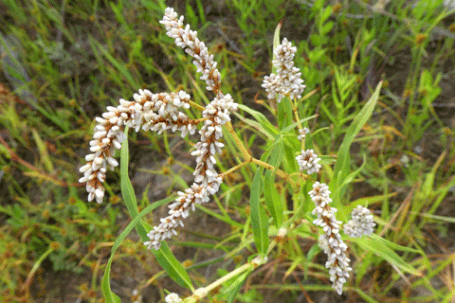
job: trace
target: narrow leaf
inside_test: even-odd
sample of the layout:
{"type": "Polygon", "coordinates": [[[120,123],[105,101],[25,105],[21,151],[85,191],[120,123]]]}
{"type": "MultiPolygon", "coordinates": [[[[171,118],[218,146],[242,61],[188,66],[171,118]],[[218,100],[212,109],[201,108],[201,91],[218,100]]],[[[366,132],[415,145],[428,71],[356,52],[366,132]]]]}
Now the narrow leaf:
{"type": "Polygon", "coordinates": [[[274,125],[265,117],[265,115],[258,111],[252,109],[246,106],[239,104],[238,107],[242,110],[253,116],[256,121],[259,122],[260,126],[262,127],[264,132],[268,134],[271,138],[275,138],[275,137],[278,133],[278,131],[274,125]]]}
{"type": "MultiPolygon", "coordinates": [[[[274,34],[273,43],[273,52],[279,44],[280,44],[280,32],[283,21],[282,19],[278,24],[276,28],[274,34]]],[[[273,67],[272,72],[275,72],[276,67],[273,67]]],[[[274,61],[275,57],[274,51],[273,54],[273,59],[274,61]]]]}
{"type": "Polygon", "coordinates": [[[263,189],[262,182],[262,169],[258,169],[253,179],[251,187],[250,199],[251,221],[253,232],[254,240],[257,248],[260,253],[265,254],[267,253],[269,237],[268,239],[268,223],[267,216],[263,207],[260,201],[260,197],[263,189]]]}
{"type": "MultiPolygon", "coordinates": [[[[283,211],[283,205],[280,198],[279,194],[275,186],[275,174],[268,170],[265,174],[264,194],[265,198],[265,202],[268,210],[274,219],[274,223],[277,228],[280,228],[282,224],[284,216],[283,211]]],[[[282,144],[276,145],[271,154],[271,158],[269,162],[271,165],[277,168],[280,165],[282,157],[282,144]]]]}
{"type": "Polygon", "coordinates": [[[340,185],[348,175],[350,170],[350,147],[354,139],[361,129],[371,116],[377,102],[382,85],[380,81],[375,91],[349,127],[343,141],[337,154],[337,161],[334,168],[334,176],[330,183],[330,187],[333,192],[332,198],[334,206],[337,207],[341,196],[343,196],[344,190],[340,185]]]}
{"type": "Polygon", "coordinates": [[[163,205],[173,200],[175,198],[172,197],[156,202],[148,206],[135,217],[133,219],[121,233],[116,240],[111,250],[111,254],[105,269],[104,274],[102,281],[102,289],[104,297],[107,303],[116,303],[121,302],[118,296],[114,294],[111,290],[110,285],[110,273],[111,267],[115,253],[122,243],[127,236],[131,231],[140,221],[143,216],[149,213],[158,207],[163,205]]]}
{"type": "MultiPolygon", "coordinates": [[[[165,242],[162,242],[159,250],[152,250],[158,262],[166,271],[172,279],[182,286],[194,290],[189,276],[183,267],[173,254],[165,242]]],[[[126,138],[122,144],[121,153],[121,189],[127,209],[132,217],[138,217],[138,211],[136,197],[134,190],[128,175],[128,170],[129,156],[127,135],[128,133],[128,127],[126,127],[124,132],[126,138]]],[[[148,241],[147,232],[143,223],[139,220],[135,226],[137,231],[140,236],[142,241],[148,241]]]]}
{"type": "MultiPolygon", "coordinates": [[[[125,204],[131,217],[135,217],[138,215],[138,211],[136,197],[134,190],[128,175],[129,154],[128,139],[128,127],[124,129],[125,139],[122,144],[121,153],[120,175],[121,177],[121,189],[122,195],[124,199],[125,204]]],[[[147,240],[147,232],[142,223],[136,226],[136,230],[143,242],[147,240]]]]}
{"type": "Polygon", "coordinates": [[[229,285],[225,291],[228,295],[227,302],[230,303],[234,302],[236,296],[244,282],[247,277],[250,273],[251,272],[246,272],[244,273],[235,279],[235,281],[230,285],[229,285]]]}
{"type": "Polygon", "coordinates": [[[180,285],[194,291],[194,288],[192,284],[189,276],[185,269],[182,265],[176,258],[168,246],[166,242],[163,241],[159,250],[152,250],[153,253],[158,262],[168,274],[172,279],[180,285]]]}
{"type": "Polygon", "coordinates": [[[42,160],[46,168],[49,173],[53,173],[54,169],[53,164],[49,156],[46,145],[45,144],[42,140],[38,133],[35,129],[32,129],[32,133],[37,146],[42,160]]]}
{"type": "Polygon", "coordinates": [[[371,238],[352,238],[351,241],[355,242],[365,250],[371,251],[379,257],[385,260],[394,265],[400,269],[406,272],[410,273],[414,275],[418,275],[417,270],[410,265],[391,249],[386,241],[382,238],[373,234],[371,238]]]}

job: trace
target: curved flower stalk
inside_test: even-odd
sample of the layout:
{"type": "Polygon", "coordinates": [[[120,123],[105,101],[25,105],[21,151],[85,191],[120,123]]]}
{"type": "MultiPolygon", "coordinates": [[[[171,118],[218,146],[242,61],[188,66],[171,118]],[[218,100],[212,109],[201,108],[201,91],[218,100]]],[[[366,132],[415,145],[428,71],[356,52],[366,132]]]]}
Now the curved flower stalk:
{"type": "Polygon", "coordinates": [[[195,204],[201,204],[209,201],[211,195],[215,194],[219,189],[222,179],[220,175],[215,171],[214,166],[216,163],[215,154],[220,152],[224,144],[218,141],[223,137],[221,126],[230,120],[229,112],[237,109],[237,104],[233,102],[232,97],[228,94],[220,99],[217,97],[203,110],[204,125],[199,132],[201,139],[196,145],[196,150],[191,154],[197,156],[196,163],[196,168],[194,172],[195,180],[191,187],[182,192],[178,192],[179,197],[169,207],[169,216],[160,219],[161,223],[153,228],[147,235],[151,240],[144,243],[149,248],[159,249],[162,241],[176,234],[176,229],[179,225],[183,226],[183,219],[189,215],[189,209],[195,210],[195,204]]]}
{"type": "Polygon", "coordinates": [[[294,66],[293,58],[294,58],[297,48],[285,38],[284,38],[281,44],[276,47],[274,51],[275,59],[271,62],[276,69],[276,74],[273,73],[265,77],[262,85],[268,94],[268,99],[274,99],[278,94],[277,101],[279,103],[284,96],[290,97],[290,99],[301,98],[301,95],[305,87],[301,78],[301,74],[300,69],[294,66]]]}
{"type": "Polygon", "coordinates": [[[220,152],[224,144],[218,141],[223,137],[221,126],[230,121],[229,113],[238,109],[229,94],[225,95],[220,91],[221,81],[221,75],[216,67],[217,65],[204,43],[197,38],[197,32],[190,30],[189,25],[183,26],[184,16],[179,17],[173,8],[166,8],[164,18],[159,22],[165,25],[168,36],[175,39],[176,45],[183,48],[186,52],[195,58],[193,62],[197,68],[197,72],[202,73],[201,79],[207,83],[207,89],[216,93],[216,97],[203,109],[204,125],[199,132],[202,139],[195,145],[196,149],[192,154],[196,157],[196,168],[194,172],[195,179],[191,187],[182,192],[178,192],[179,197],[169,207],[169,216],[160,219],[160,224],[152,229],[147,235],[150,240],[143,243],[150,248],[159,249],[162,241],[176,234],[176,229],[179,225],[183,226],[183,219],[189,215],[189,209],[195,210],[195,204],[205,203],[209,201],[211,195],[215,194],[219,189],[223,178],[213,169],[216,163],[215,154],[220,152]]]}
{"type": "Polygon", "coordinates": [[[325,265],[329,270],[330,279],[332,283],[332,287],[341,295],[343,290],[343,285],[349,277],[349,273],[352,269],[349,265],[350,260],[345,253],[347,246],[343,241],[339,233],[339,226],[341,222],[336,220],[335,215],[337,210],[329,205],[332,201],[329,196],[330,192],[327,185],[323,183],[315,182],[313,185],[313,189],[308,193],[316,206],[312,213],[318,217],[313,223],[318,226],[322,227],[324,232],[318,239],[320,247],[324,250],[324,253],[328,256],[328,260],[325,265]]]}
{"type": "Polygon", "coordinates": [[[159,134],[165,130],[180,131],[183,137],[196,131],[196,125],[200,122],[197,120],[190,120],[183,112],[179,111],[178,107],[189,108],[190,96],[183,91],[170,94],[166,93],[154,94],[147,90],[139,90],[139,94],[134,94],[134,101],[127,101],[121,98],[118,107],[108,106],[107,111],[100,117],[95,118],[97,123],[92,141],[90,141],[90,151],[93,152],[85,157],[87,163],[80,168],[80,172],[85,173],[83,177],[79,179],[79,183],[86,183],[86,189],[89,194],[88,201],[95,199],[98,203],[102,202],[104,195],[104,186],[101,184],[105,181],[107,168],[113,169],[118,166],[118,162],[113,156],[116,149],[121,149],[121,144],[124,139],[123,128],[126,125],[138,131],[142,128],[144,130],[148,130],[157,131],[159,134]]]}
{"type": "Polygon", "coordinates": [[[364,235],[370,235],[374,232],[374,228],[376,224],[374,222],[374,218],[369,209],[359,205],[352,211],[351,215],[352,219],[346,223],[343,227],[345,234],[349,236],[354,238],[358,237],[362,237],[364,235]]]}
{"type": "Polygon", "coordinates": [[[182,48],[190,55],[196,59],[192,62],[197,66],[197,72],[203,73],[200,79],[205,81],[207,85],[206,89],[215,92],[217,95],[220,90],[221,84],[221,76],[217,68],[216,69],[217,64],[213,59],[213,55],[209,54],[208,48],[206,47],[204,42],[200,41],[197,37],[197,32],[190,30],[190,26],[188,24],[184,27],[183,23],[184,17],[182,16],[178,17],[178,15],[173,8],[166,8],[164,18],[159,22],[164,25],[167,31],[167,35],[175,40],[176,45],[182,48]]]}
{"type": "Polygon", "coordinates": [[[237,105],[229,94],[224,95],[220,90],[221,82],[221,77],[214,61],[205,44],[197,38],[197,32],[190,30],[188,24],[184,29],[183,22],[183,16],[179,18],[175,11],[171,8],[167,8],[162,21],[166,28],[168,35],[175,39],[177,45],[183,48],[189,54],[195,58],[194,63],[197,67],[197,71],[202,73],[201,79],[207,83],[207,89],[215,92],[216,96],[205,108],[202,113],[204,119],[190,120],[179,108],[190,109],[190,97],[186,92],[153,94],[146,90],[139,90],[139,94],[134,95],[134,101],[120,100],[120,105],[116,107],[107,107],[108,111],[95,120],[99,123],[95,128],[94,140],[90,142],[92,154],[86,156],[87,164],[79,169],[85,175],[79,181],[86,184],[89,194],[88,201],[95,199],[99,203],[103,202],[104,190],[103,184],[107,168],[114,169],[119,163],[113,158],[114,150],[121,148],[121,143],[124,139],[123,127],[128,126],[137,130],[152,130],[161,134],[164,130],[180,131],[182,136],[195,133],[197,124],[203,121],[203,125],[199,132],[201,138],[192,154],[196,159],[195,178],[193,184],[183,192],[178,192],[178,197],[175,202],[169,205],[169,216],[160,219],[160,224],[152,229],[147,235],[150,240],[143,243],[150,248],[159,249],[162,241],[176,234],[176,229],[179,225],[183,226],[183,219],[187,217],[190,209],[195,209],[195,204],[208,202],[211,196],[217,192],[223,179],[214,169],[216,162],[215,156],[225,145],[219,141],[223,137],[222,125],[230,121],[230,112],[237,110],[237,105]]]}

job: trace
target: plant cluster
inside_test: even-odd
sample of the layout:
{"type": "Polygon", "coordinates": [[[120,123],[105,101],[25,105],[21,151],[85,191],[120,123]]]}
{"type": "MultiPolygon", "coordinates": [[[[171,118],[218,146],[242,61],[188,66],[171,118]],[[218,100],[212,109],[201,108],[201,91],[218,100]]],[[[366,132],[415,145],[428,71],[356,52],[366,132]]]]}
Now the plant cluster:
{"type": "Polygon", "coordinates": [[[118,295],[123,302],[158,302],[200,299],[209,302],[269,302],[277,297],[287,302],[332,300],[338,302],[449,302],[453,299],[452,250],[453,197],[455,186],[454,108],[452,103],[455,55],[454,12],[447,1],[272,1],[179,1],[175,11],[185,16],[185,25],[175,13],[165,21],[162,17],[169,3],[163,0],[109,1],[2,0],[0,4],[0,302],[11,302],[104,301],[115,302],[118,295]],[[221,112],[204,113],[220,92],[237,104],[237,110],[228,110],[230,122],[218,121],[223,136],[218,138],[198,133],[221,112]],[[191,197],[211,176],[221,179],[217,193],[207,194],[208,204],[191,197]],[[309,196],[316,182],[328,185],[330,195],[324,199],[309,196]],[[213,140],[219,148],[204,154],[203,144],[213,140]],[[278,23],[286,40],[272,34],[278,23]],[[135,95],[114,105],[120,96],[129,96],[135,95]],[[343,285],[341,297],[333,286],[343,285]],[[91,151],[84,162],[89,140],[91,151]],[[99,203],[87,203],[87,195],[99,203]],[[191,38],[172,43],[184,35],[191,38]],[[84,166],[82,176],[74,171],[84,166]]]}
{"type": "MultiPolygon", "coordinates": [[[[221,77],[214,61],[205,44],[198,39],[196,31],[191,30],[189,25],[183,26],[184,16],[179,17],[173,8],[166,8],[162,23],[166,27],[167,35],[175,40],[176,45],[182,48],[194,59],[193,63],[201,75],[200,79],[206,82],[206,88],[217,96],[206,106],[202,108],[202,119],[191,119],[178,108],[191,109],[192,102],[190,97],[186,92],[154,94],[147,90],[139,90],[139,94],[134,95],[134,101],[127,101],[121,98],[119,107],[108,107],[108,111],[95,120],[99,123],[95,128],[94,140],[90,142],[92,154],[85,156],[88,163],[79,169],[85,175],[79,181],[86,184],[89,202],[95,197],[97,202],[101,202],[104,195],[102,184],[105,180],[106,167],[115,167],[119,164],[112,156],[114,147],[120,149],[124,139],[123,132],[125,126],[137,130],[151,130],[160,133],[166,130],[181,131],[183,137],[189,133],[194,133],[199,123],[204,123],[199,132],[200,140],[191,154],[197,157],[194,172],[194,183],[183,192],[178,192],[178,197],[169,207],[169,216],[160,219],[160,223],[147,233],[148,241],[143,242],[148,248],[159,250],[163,241],[177,234],[176,228],[183,225],[183,219],[189,216],[189,209],[195,210],[195,204],[210,202],[210,196],[217,193],[222,182],[222,176],[215,171],[216,160],[215,155],[221,153],[223,133],[222,127],[231,122],[230,113],[237,110],[238,104],[234,103],[231,96],[221,92],[221,77]]],[[[346,254],[348,248],[339,233],[342,222],[336,219],[337,209],[329,205],[331,201],[329,187],[323,183],[315,182],[312,189],[308,194],[315,205],[312,214],[317,216],[313,223],[322,228],[323,232],[318,239],[319,245],[328,257],[326,264],[333,287],[340,295],[352,269],[349,265],[350,260],[346,254]]],[[[285,37],[282,42],[274,47],[274,58],[273,62],[276,72],[264,78],[263,86],[268,94],[268,99],[275,97],[279,104],[283,99],[292,104],[297,119],[293,127],[298,126],[299,132],[297,136],[305,146],[305,136],[308,132],[301,124],[297,111],[298,102],[305,88],[299,68],[295,67],[293,59],[297,50],[285,37]]],[[[269,233],[264,210],[259,203],[257,214],[252,214],[254,239],[262,257],[252,262],[256,267],[265,263],[267,256],[274,244],[265,245],[269,233]]],[[[354,238],[366,234],[370,235],[375,224],[368,210],[360,206],[352,212],[353,219],[347,223],[346,233],[354,238]]],[[[307,170],[307,175],[300,174],[295,181],[299,183],[299,178],[306,182],[313,180],[310,175],[318,173],[321,167],[318,163],[321,159],[314,153],[313,149],[304,150],[295,158],[301,170],[307,170]]],[[[213,284],[207,288],[198,289],[184,302],[201,299],[213,288],[213,284]]],[[[245,152],[245,148],[235,132],[231,132],[238,149],[245,152]]],[[[272,171],[280,169],[256,159],[256,164],[272,171]]],[[[179,298],[173,293],[166,297],[166,302],[179,302],[179,298]]],[[[291,222],[282,221],[278,228],[288,229],[291,222]]],[[[246,154],[247,160],[243,165],[253,161],[253,156],[246,154]]],[[[231,174],[243,164],[227,171],[231,174]]],[[[279,40],[279,27],[275,35],[279,40]]],[[[289,178],[287,172],[281,172],[289,178]]]]}

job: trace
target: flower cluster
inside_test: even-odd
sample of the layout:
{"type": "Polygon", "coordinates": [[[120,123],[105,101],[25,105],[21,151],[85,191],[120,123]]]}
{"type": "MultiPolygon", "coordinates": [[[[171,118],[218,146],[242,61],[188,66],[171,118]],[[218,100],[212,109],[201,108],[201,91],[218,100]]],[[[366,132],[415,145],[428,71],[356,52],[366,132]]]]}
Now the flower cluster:
{"type": "Polygon", "coordinates": [[[183,48],[189,54],[195,58],[193,62],[196,66],[198,72],[202,73],[201,79],[207,82],[207,90],[215,91],[216,97],[206,107],[203,111],[204,124],[199,132],[201,139],[195,146],[196,150],[191,154],[196,157],[196,167],[194,172],[195,180],[191,187],[182,192],[178,192],[178,198],[169,207],[169,216],[160,219],[160,224],[152,229],[147,235],[150,240],[143,243],[150,248],[159,249],[162,241],[176,234],[176,229],[179,225],[183,226],[183,219],[188,216],[190,207],[193,211],[196,204],[204,203],[209,201],[210,195],[214,195],[219,189],[222,179],[213,167],[216,163],[215,154],[220,152],[224,144],[219,141],[223,135],[221,126],[230,121],[230,112],[237,110],[237,105],[229,94],[224,95],[220,90],[221,77],[213,59],[204,43],[197,38],[197,32],[190,30],[189,26],[183,27],[183,15],[179,19],[176,12],[171,8],[167,8],[161,23],[165,25],[168,36],[174,38],[177,45],[183,48]]]}
{"type": "Polygon", "coordinates": [[[136,130],[155,131],[159,134],[167,130],[180,131],[182,136],[195,133],[197,129],[196,125],[203,121],[203,127],[198,131],[202,139],[195,145],[196,149],[192,154],[196,157],[195,180],[191,187],[182,192],[178,192],[178,197],[169,207],[169,216],[160,219],[160,224],[152,229],[147,235],[150,240],[143,243],[150,248],[159,249],[162,241],[176,234],[176,227],[183,226],[183,219],[189,215],[189,209],[195,209],[195,205],[209,201],[211,195],[215,194],[219,189],[222,179],[213,167],[216,163],[215,155],[220,152],[224,144],[219,141],[222,137],[222,125],[230,121],[230,112],[237,110],[237,105],[229,94],[224,95],[220,90],[221,82],[221,77],[216,65],[205,44],[198,39],[196,31],[191,31],[188,25],[184,28],[183,23],[183,16],[179,18],[172,8],[167,8],[162,21],[166,28],[168,35],[175,39],[177,45],[183,48],[189,54],[195,58],[194,63],[197,67],[198,72],[202,73],[201,79],[206,82],[208,90],[215,92],[216,96],[202,112],[203,118],[196,120],[189,119],[179,108],[190,109],[190,97],[186,92],[154,94],[147,90],[139,90],[139,94],[134,94],[134,101],[127,101],[120,98],[120,105],[116,107],[109,106],[106,113],[96,119],[97,123],[95,130],[94,139],[90,142],[92,154],[86,156],[87,164],[79,169],[85,175],[79,181],[86,184],[89,195],[88,200],[92,201],[95,197],[97,202],[101,203],[104,196],[104,188],[102,184],[105,180],[107,167],[113,169],[119,164],[113,157],[115,149],[120,149],[124,139],[123,128],[127,126],[136,130]]]}
{"type": "Polygon", "coordinates": [[[337,210],[329,206],[332,201],[329,196],[330,192],[327,185],[323,183],[315,182],[313,185],[313,189],[308,193],[316,206],[312,213],[317,216],[313,223],[318,226],[322,227],[324,232],[319,238],[319,246],[323,249],[325,254],[328,256],[328,260],[325,265],[329,270],[330,280],[333,284],[332,287],[341,295],[343,286],[349,276],[349,271],[353,270],[349,265],[350,260],[346,254],[347,246],[343,241],[339,233],[339,226],[341,222],[336,220],[335,214],[337,210]]]}
{"type": "MultiPolygon", "coordinates": [[[[107,168],[113,169],[120,164],[114,158],[115,150],[120,148],[124,138],[124,127],[147,131],[154,131],[159,134],[168,130],[181,132],[181,137],[198,132],[201,137],[191,154],[196,158],[193,184],[185,190],[177,193],[178,197],[169,206],[168,214],[147,235],[149,240],[143,243],[150,249],[159,249],[163,241],[177,234],[177,226],[184,226],[183,221],[196,206],[210,201],[210,197],[218,192],[223,180],[221,175],[216,171],[216,155],[220,154],[224,145],[221,141],[223,135],[222,126],[231,121],[230,114],[238,109],[230,94],[224,94],[221,90],[221,75],[213,58],[205,44],[198,39],[197,32],[184,25],[184,17],[180,16],[171,8],[166,8],[164,17],[160,22],[165,26],[168,36],[174,39],[176,44],[192,56],[201,80],[205,81],[207,90],[211,91],[216,95],[203,110],[201,119],[191,119],[181,110],[191,108],[190,96],[184,91],[173,93],[153,93],[147,90],[141,90],[133,96],[133,101],[120,99],[118,107],[108,106],[106,112],[96,119],[95,133],[90,144],[91,153],[85,157],[87,163],[79,169],[84,175],[79,181],[86,184],[89,201],[95,200],[101,204],[105,191],[102,184],[105,180],[107,168]],[[198,124],[202,125],[198,131],[198,124]]],[[[347,248],[340,235],[340,224],[335,215],[337,210],[331,206],[330,192],[326,184],[315,182],[312,189],[308,194],[316,206],[312,213],[318,217],[312,222],[324,230],[318,239],[319,245],[328,257],[325,265],[328,269],[333,288],[340,294],[352,268],[349,265],[350,260],[346,254],[347,248]]],[[[263,86],[266,90],[269,99],[277,98],[278,103],[286,96],[292,99],[300,98],[305,87],[299,70],[293,63],[296,49],[285,37],[281,44],[275,48],[273,64],[276,72],[264,78],[263,86]]],[[[352,219],[344,225],[344,232],[351,237],[358,237],[371,234],[375,225],[369,209],[359,206],[352,213],[352,219]]],[[[296,157],[300,170],[306,170],[308,174],[318,173],[321,168],[320,159],[313,149],[302,150],[296,157]]],[[[183,301],[176,293],[169,293],[164,300],[168,303],[177,303],[183,301]]],[[[305,137],[309,132],[308,128],[299,129],[298,138],[304,146],[305,137]]],[[[204,287],[194,292],[195,297],[204,297],[207,291],[204,287]]],[[[284,238],[287,232],[286,228],[279,228],[277,238],[284,238]]],[[[264,263],[266,259],[254,259],[251,264],[256,267],[264,263]]]]}
{"type": "Polygon", "coordinates": [[[291,99],[300,98],[305,86],[301,77],[300,69],[294,66],[293,58],[294,58],[297,48],[293,46],[285,37],[281,44],[276,47],[274,53],[275,59],[271,62],[276,69],[276,74],[273,73],[265,77],[262,85],[268,94],[268,99],[273,99],[278,95],[277,101],[280,102],[283,97],[288,95],[291,99]]]}
{"type": "Polygon", "coordinates": [[[86,183],[86,189],[89,193],[88,200],[91,201],[95,198],[98,203],[102,202],[104,195],[104,186],[101,184],[105,181],[107,168],[113,169],[118,166],[118,162],[113,156],[116,149],[121,149],[121,144],[124,139],[123,129],[125,125],[135,129],[137,131],[142,127],[143,130],[152,130],[160,133],[164,130],[181,131],[182,137],[189,133],[194,133],[196,129],[197,120],[191,120],[183,113],[179,111],[178,107],[189,108],[190,96],[183,91],[169,94],[166,93],[154,94],[147,90],[139,90],[139,94],[134,94],[134,101],[127,101],[120,98],[120,103],[117,107],[107,106],[107,112],[103,113],[101,117],[96,118],[97,125],[95,126],[93,139],[90,143],[90,151],[93,152],[85,157],[87,163],[79,169],[85,175],[78,181],[81,183],[86,183]]]}
{"type": "Polygon", "coordinates": [[[177,293],[169,293],[165,298],[165,302],[168,303],[178,303],[182,302],[182,300],[177,293]]]}
{"type": "Polygon", "coordinates": [[[370,235],[373,233],[375,225],[374,218],[371,214],[369,209],[359,205],[352,211],[351,215],[352,219],[343,226],[345,234],[353,238],[360,237],[364,235],[370,235]]]}
{"type": "Polygon", "coordinates": [[[309,150],[302,151],[300,155],[296,156],[296,159],[298,164],[300,168],[300,170],[307,170],[307,173],[310,174],[319,172],[321,166],[318,162],[321,160],[316,153],[314,153],[313,149],[309,149],[309,150]]]}

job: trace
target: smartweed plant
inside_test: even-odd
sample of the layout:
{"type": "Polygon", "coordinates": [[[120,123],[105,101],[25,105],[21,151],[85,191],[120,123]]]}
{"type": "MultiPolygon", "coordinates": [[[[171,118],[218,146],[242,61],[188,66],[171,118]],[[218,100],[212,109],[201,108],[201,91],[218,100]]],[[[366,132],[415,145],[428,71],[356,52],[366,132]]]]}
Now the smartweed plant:
{"type": "MultiPolygon", "coordinates": [[[[121,187],[126,205],[133,219],[115,242],[103,279],[103,291],[107,302],[116,302],[120,299],[111,291],[109,281],[111,264],[116,250],[131,230],[135,228],[146,246],[153,252],[157,260],[173,280],[190,290],[191,294],[183,299],[177,293],[170,293],[165,297],[166,302],[197,302],[221,286],[229,302],[233,301],[249,273],[277,257],[283,249],[288,249],[288,258],[296,260],[290,267],[290,271],[297,267],[303,268],[322,250],[325,255],[328,274],[320,269],[318,277],[324,281],[329,280],[333,288],[340,296],[349,284],[355,283],[350,255],[353,250],[370,250],[388,260],[392,260],[400,269],[409,270],[387,241],[373,234],[375,223],[365,201],[353,203],[344,200],[348,186],[361,170],[350,172],[350,147],[355,137],[372,114],[381,88],[381,82],[347,129],[336,156],[321,156],[311,138],[326,129],[319,129],[311,123],[316,116],[300,117],[299,107],[309,96],[302,96],[305,88],[300,69],[293,64],[297,49],[287,38],[280,39],[280,25],[276,28],[273,45],[273,72],[264,78],[262,86],[277,118],[279,127],[274,126],[263,114],[244,105],[237,104],[231,95],[223,92],[222,77],[213,56],[197,35],[172,8],[167,8],[161,22],[172,39],[191,57],[213,101],[204,106],[193,101],[186,91],[158,93],[140,89],[131,102],[121,98],[118,107],[111,106],[98,118],[86,164],[79,169],[84,175],[79,181],[86,184],[88,200],[102,203],[105,193],[104,185],[107,169],[113,169],[120,164],[114,157],[116,149],[121,149],[121,187]],[[249,219],[243,224],[244,234],[237,249],[232,250],[230,257],[241,254],[246,249],[253,252],[248,261],[207,286],[195,289],[187,271],[172,253],[165,241],[177,234],[179,228],[197,205],[208,203],[222,188],[223,179],[246,167],[254,174],[249,187],[249,219]],[[139,213],[133,188],[128,177],[128,128],[138,131],[153,131],[160,134],[166,131],[179,132],[182,137],[198,133],[199,139],[191,154],[196,157],[193,184],[173,197],[153,203],[139,213]],[[231,123],[232,114],[240,111],[238,118],[249,113],[255,120],[248,120],[267,141],[265,152],[260,159],[253,157],[231,123]],[[168,215],[152,228],[141,217],[170,201],[168,215]],[[220,172],[217,157],[237,159],[239,164],[220,172]],[[303,255],[298,248],[300,239],[317,240],[307,256],[303,255]],[[221,152],[226,143],[235,145],[243,160],[239,161],[235,155],[221,152]],[[188,118],[197,114],[201,111],[200,118],[188,118]],[[300,252],[293,255],[291,251],[300,252]]],[[[323,287],[314,290],[328,289],[323,287]]]]}

